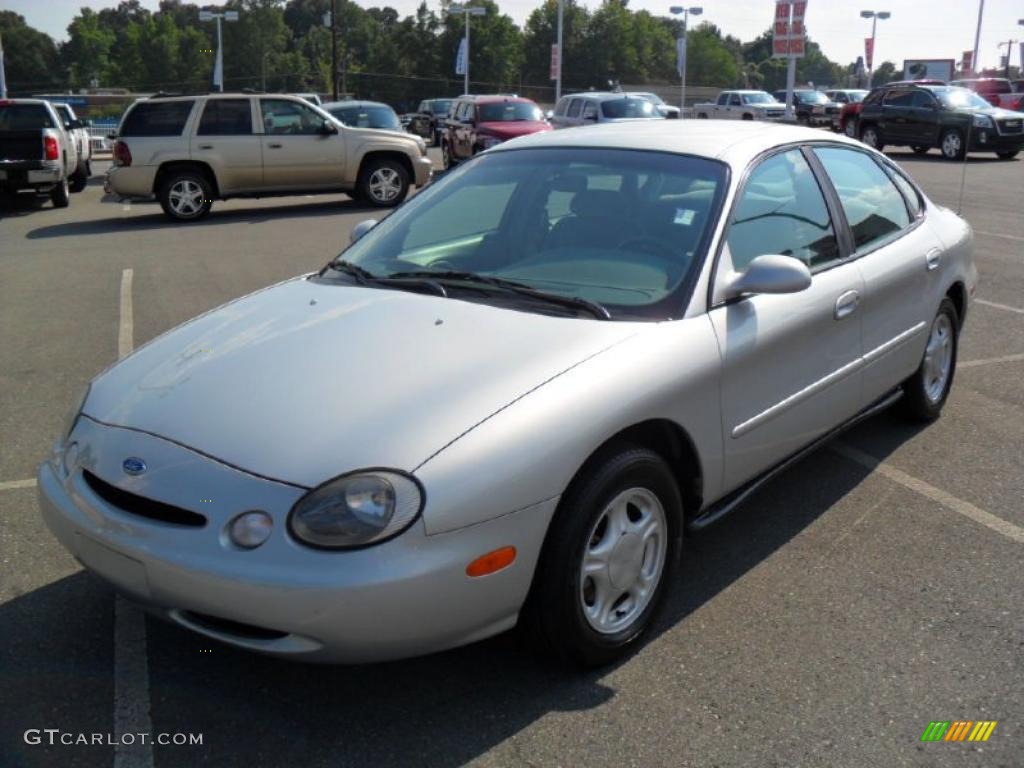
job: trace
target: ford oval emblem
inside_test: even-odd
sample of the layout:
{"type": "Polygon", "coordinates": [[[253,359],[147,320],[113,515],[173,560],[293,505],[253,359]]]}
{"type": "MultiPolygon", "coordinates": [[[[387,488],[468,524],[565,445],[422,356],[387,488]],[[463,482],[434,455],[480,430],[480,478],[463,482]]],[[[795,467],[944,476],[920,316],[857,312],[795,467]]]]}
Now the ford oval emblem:
{"type": "Polygon", "coordinates": [[[122,466],[124,473],[135,476],[143,474],[147,469],[147,464],[141,458],[135,457],[128,457],[123,461],[122,466]]]}

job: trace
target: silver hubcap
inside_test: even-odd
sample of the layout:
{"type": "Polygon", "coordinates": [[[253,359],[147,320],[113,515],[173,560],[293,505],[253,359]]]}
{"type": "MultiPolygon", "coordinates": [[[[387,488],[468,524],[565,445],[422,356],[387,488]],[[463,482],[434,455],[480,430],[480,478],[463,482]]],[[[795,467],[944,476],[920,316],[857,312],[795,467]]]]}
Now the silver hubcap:
{"type": "Polygon", "coordinates": [[[193,216],[201,210],[204,200],[203,189],[195,182],[187,179],[178,181],[172,185],[169,194],[169,205],[175,213],[182,216],[193,216]]]}
{"type": "Polygon", "coordinates": [[[877,136],[876,132],[872,129],[866,129],[863,135],[863,140],[869,147],[876,148],[878,143],[877,136]]]}
{"type": "Polygon", "coordinates": [[[959,135],[955,132],[951,132],[946,134],[943,140],[943,152],[948,157],[956,157],[960,151],[961,145],[961,140],[959,135]]]}
{"type": "Polygon", "coordinates": [[[370,175],[368,185],[371,196],[376,200],[386,202],[395,199],[401,191],[401,181],[398,172],[390,168],[379,168],[370,175]]]}
{"type": "Polygon", "coordinates": [[[847,136],[851,138],[855,138],[856,132],[856,126],[852,121],[848,121],[845,127],[845,132],[847,136]]]}
{"type": "Polygon", "coordinates": [[[602,634],[618,633],[630,626],[650,603],[660,581],[666,559],[668,530],[665,512],[658,498],[649,489],[632,488],[617,495],[600,515],[589,535],[580,572],[580,598],[584,615],[592,628],[602,634]]]}
{"type": "Polygon", "coordinates": [[[933,323],[926,348],[923,368],[925,393],[929,401],[934,404],[941,400],[947,385],[952,366],[953,334],[952,325],[947,314],[939,314],[933,323]]]}

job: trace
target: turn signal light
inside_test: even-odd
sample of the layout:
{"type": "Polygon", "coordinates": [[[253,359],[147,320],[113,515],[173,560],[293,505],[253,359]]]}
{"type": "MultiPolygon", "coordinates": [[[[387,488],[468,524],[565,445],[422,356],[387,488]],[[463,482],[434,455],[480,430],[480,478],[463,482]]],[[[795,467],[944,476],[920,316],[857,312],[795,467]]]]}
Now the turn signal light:
{"type": "Polygon", "coordinates": [[[59,146],[56,138],[52,136],[44,136],[45,160],[55,160],[59,158],[59,146]]]}
{"type": "Polygon", "coordinates": [[[517,554],[514,546],[506,546],[480,556],[469,564],[466,569],[467,576],[478,577],[492,574],[505,568],[512,564],[517,554]]]}
{"type": "Polygon", "coordinates": [[[114,144],[112,153],[115,165],[125,167],[131,166],[133,159],[129,148],[125,142],[117,140],[114,144]]]}

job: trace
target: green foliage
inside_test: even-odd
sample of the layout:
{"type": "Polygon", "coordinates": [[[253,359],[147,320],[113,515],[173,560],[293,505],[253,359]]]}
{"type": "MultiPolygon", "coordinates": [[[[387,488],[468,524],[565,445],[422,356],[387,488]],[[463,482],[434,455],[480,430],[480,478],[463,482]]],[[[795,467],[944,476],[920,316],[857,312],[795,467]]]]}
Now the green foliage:
{"type": "Polygon", "coordinates": [[[26,25],[24,17],[11,11],[0,11],[0,31],[5,57],[5,75],[9,86],[19,83],[31,84],[31,87],[41,90],[47,90],[59,85],[64,79],[60,70],[57,46],[49,36],[26,25]]]}

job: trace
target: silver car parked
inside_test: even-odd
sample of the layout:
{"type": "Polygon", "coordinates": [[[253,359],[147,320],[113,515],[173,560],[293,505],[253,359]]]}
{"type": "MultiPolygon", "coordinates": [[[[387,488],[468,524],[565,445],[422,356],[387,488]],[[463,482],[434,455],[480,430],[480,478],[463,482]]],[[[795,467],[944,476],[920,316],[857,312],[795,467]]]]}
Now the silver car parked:
{"type": "Polygon", "coordinates": [[[616,92],[589,92],[563,97],[559,100],[549,121],[555,129],[600,123],[640,120],[659,120],[667,117],[647,95],[616,92]]]}
{"type": "Polygon", "coordinates": [[[520,624],[540,645],[589,665],[617,659],[642,636],[675,580],[685,534],[719,519],[768,477],[853,422],[897,402],[914,420],[938,417],[953,381],[959,335],[976,285],[971,230],[956,214],[931,202],[894,162],[858,143],[804,128],[707,121],[680,131],[674,123],[623,124],[541,134],[503,143],[457,168],[381,221],[357,226],[351,247],[317,273],[300,276],[215,309],[152,341],[95,378],[37,475],[42,512],[51,531],[86,567],[166,619],[233,645],[296,659],[359,662],[421,654],[472,642],[520,624]]]}

